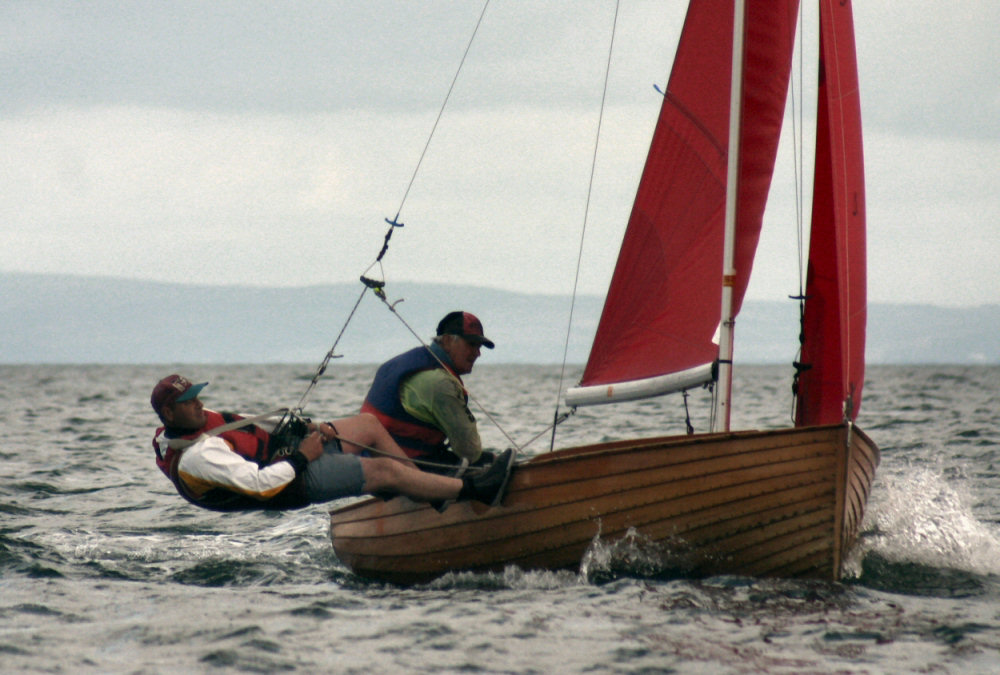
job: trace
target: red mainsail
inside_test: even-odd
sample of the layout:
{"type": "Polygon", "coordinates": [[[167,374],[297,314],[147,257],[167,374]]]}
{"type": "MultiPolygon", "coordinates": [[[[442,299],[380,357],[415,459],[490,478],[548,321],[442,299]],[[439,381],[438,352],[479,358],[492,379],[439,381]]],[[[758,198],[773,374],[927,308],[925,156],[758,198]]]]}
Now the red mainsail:
{"type": "MultiPolygon", "coordinates": [[[[663,103],[606,302],[581,385],[605,385],[660,376],[712,363],[719,354],[713,339],[720,321],[722,258],[732,52],[733,0],[695,0],[689,7],[663,103]]],[[[786,98],[793,48],[798,0],[749,0],[746,8],[745,49],[735,265],[734,314],[738,311],[749,279],[775,159],[786,98]]]]}
{"type": "Polygon", "coordinates": [[[814,190],[801,361],[805,367],[799,380],[795,423],[800,426],[841,422],[846,417],[854,420],[860,407],[863,386],[866,319],[866,233],[864,175],[860,104],[851,3],[823,0],[820,4],[820,56],[814,190]]]}

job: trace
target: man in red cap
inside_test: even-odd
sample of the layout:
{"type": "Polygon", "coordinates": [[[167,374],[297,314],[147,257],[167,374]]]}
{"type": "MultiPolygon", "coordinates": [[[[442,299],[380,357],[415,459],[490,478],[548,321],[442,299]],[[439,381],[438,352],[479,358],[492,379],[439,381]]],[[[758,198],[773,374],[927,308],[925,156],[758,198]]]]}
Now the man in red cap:
{"type": "Polygon", "coordinates": [[[471,464],[492,459],[492,454],[483,452],[476,421],[468,406],[468,395],[460,376],[471,372],[483,345],[492,350],[495,344],[485,336],[481,321],[470,312],[452,311],[439,322],[436,335],[429,347],[417,347],[393,358],[379,367],[361,410],[375,415],[409,457],[426,462],[424,466],[440,472],[464,460],[471,464]]]}
{"type": "Polygon", "coordinates": [[[513,453],[503,456],[483,472],[460,479],[425,473],[415,468],[374,416],[366,414],[326,423],[303,422],[298,434],[274,434],[266,432],[267,420],[254,418],[253,423],[237,415],[206,410],[198,396],[207,383],[195,384],[176,373],[161,380],[153,390],[150,403],[164,425],[157,429],[153,442],[157,465],[173,483],[180,494],[196,505],[215,510],[289,509],[361,494],[401,494],[417,501],[437,502],[472,499],[495,505],[502,499],[513,462],[513,453]],[[374,448],[379,454],[375,457],[361,457],[361,452],[374,448]]]}

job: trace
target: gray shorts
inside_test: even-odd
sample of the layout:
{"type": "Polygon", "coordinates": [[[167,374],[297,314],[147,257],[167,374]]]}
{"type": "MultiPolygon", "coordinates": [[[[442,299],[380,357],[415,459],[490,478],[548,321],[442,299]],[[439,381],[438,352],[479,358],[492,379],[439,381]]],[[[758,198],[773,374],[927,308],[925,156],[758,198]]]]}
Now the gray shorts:
{"type": "Polygon", "coordinates": [[[302,477],[307,497],[311,503],[319,503],[345,497],[364,495],[365,481],[359,457],[355,455],[343,453],[337,440],[324,443],[324,454],[309,463],[302,477]]]}

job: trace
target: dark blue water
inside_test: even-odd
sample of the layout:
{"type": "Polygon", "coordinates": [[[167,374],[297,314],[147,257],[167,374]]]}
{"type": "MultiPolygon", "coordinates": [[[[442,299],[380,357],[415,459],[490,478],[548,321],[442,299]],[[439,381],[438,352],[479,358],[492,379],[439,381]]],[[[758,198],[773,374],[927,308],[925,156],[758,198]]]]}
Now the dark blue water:
{"type": "MultiPolygon", "coordinates": [[[[721,577],[695,581],[643,577],[641,561],[642,541],[593,548],[583,574],[507,572],[493,575],[454,574],[425,586],[399,588],[355,578],[332,554],[323,506],[282,514],[214,514],[183,503],[153,464],[150,438],[156,421],[147,403],[150,389],[158,378],[176,370],[213,382],[203,398],[212,407],[258,412],[296,403],[312,374],[312,366],[203,366],[0,366],[0,672],[423,672],[770,673],[997,672],[1000,653],[1000,407],[999,368],[872,367],[859,422],[884,452],[861,539],[852,555],[844,584],[721,577]]],[[[520,444],[544,429],[556,400],[557,368],[480,367],[466,381],[492,417],[520,444]]],[[[564,425],[557,446],[635,435],[683,431],[683,401],[671,398],[582,411],[564,425]]],[[[734,427],[774,427],[788,424],[787,369],[762,367],[737,370],[734,427]]],[[[357,408],[373,369],[333,366],[310,400],[309,411],[325,418],[349,414],[357,408]]],[[[486,443],[497,448],[509,443],[479,412],[486,443]]],[[[696,428],[705,429],[704,400],[698,394],[689,401],[696,428]]],[[[529,453],[546,451],[548,436],[528,448],[529,453]]]]}

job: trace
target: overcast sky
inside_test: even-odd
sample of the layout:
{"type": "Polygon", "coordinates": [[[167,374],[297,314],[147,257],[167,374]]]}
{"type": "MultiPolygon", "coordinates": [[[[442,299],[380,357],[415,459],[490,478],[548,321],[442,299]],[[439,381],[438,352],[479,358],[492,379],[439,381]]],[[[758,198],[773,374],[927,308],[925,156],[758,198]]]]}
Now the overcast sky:
{"type": "MultiPolygon", "coordinates": [[[[384,266],[388,280],[472,284],[525,292],[570,293],[580,237],[614,5],[610,0],[493,0],[414,183],[407,187],[482,7],[473,0],[372,1],[57,2],[6,0],[0,6],[0,271],[65,273],[213,284],[301,285],[355,281],[379,252],[387,218],[400,210],[405,227],[394,235],[384,266]]],[[[1000,302],[1000,53],[995,46],[1000,4],[991,0],[950,2],[871,0],[855,3],[866,157],[871,301],[971,305],[1000,302]]],[[[665,86],[686,2],[622,0],[584,248],[581,292],[605,292],[660,100],[652,85],[665,86]]],[[[749,298],[778,300],[797,291],[791,153],[784,141],[749,298]]],[[[814,88],[807,87],[805,110],[813,109],[814,88]]]]}

